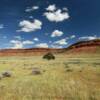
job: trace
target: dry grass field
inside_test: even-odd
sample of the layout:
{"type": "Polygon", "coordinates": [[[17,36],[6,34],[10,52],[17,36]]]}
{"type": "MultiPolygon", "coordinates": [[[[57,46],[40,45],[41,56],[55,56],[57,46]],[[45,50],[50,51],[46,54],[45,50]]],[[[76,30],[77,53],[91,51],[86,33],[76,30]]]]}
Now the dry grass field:
{"type": "Polygon", "coordinates": [[[98,55],[68,55],[55,55],[56,58],[57,59],[48,61],[49,60],[44,60],[43,61],[42,56],[24,57],[1,57],[0,60],[0,73],[4,72],[5,71],[10,71],[11,73],[11,77],[7,77],[3,78],[0,79],[0,100],[100,100],[100,56],[98,55]],[[37,68],[40,72],[41,73],[37,75],[33,75],[32,73],[32,70],[37,68]]]}

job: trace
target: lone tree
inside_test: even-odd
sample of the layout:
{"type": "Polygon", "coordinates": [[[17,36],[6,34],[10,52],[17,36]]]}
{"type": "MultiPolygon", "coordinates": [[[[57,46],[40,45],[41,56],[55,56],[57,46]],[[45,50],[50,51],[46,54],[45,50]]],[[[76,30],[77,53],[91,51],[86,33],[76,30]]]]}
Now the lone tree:
{"type": "Polygon", "coordinates": [[[56,59],[55,58],[55,56],[51,53],[50,52],[46,54],[43,56],[43,59],[52,60],[56,59]]]}

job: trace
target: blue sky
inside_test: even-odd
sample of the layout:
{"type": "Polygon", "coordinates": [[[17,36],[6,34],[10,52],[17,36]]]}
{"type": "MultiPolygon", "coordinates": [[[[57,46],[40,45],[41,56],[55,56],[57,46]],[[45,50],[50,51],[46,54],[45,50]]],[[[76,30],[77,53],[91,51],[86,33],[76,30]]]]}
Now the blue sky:
{"type": "Polygon", "coordinates": [[[59,48],[63,48],[68,46],[77,41],[84,40],[89,40],[93,39],[98,38],[100,37],[100,0],[0,0],[0,49],[11,48],[15,49],[19,48],[46,47],[59,48]]]}

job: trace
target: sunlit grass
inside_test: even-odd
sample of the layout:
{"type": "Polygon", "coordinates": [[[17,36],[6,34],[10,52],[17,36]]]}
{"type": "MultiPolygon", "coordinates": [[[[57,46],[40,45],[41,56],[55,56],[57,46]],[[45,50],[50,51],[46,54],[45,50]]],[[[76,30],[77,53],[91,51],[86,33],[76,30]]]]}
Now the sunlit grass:
{"type": "Polygon", "coordinates": [[[100,100],[100,66],[99,64],[100,60],[98,55],[93,57],[87,55],[77,56],[72,57],[70,54],[70,56],[60,55],[56,55],[56,59],[51,61],[43,60],[41,56],[27,57],[6,57],[0,58],[0,73],[2,73],[2,71],[8,71],[8,70],[12,72],[12,76],[9,78],[2,78],[0,81],[0,100],[100,100]],[[41,72],[41,74],[37,75],[32,75],[32,69],[35,68],[39,68],[41,72]]]}

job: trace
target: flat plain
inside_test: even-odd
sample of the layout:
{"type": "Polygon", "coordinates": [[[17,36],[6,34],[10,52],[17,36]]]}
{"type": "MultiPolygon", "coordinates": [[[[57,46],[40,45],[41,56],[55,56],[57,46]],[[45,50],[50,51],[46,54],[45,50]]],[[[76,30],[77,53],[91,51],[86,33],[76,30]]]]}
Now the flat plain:
{"type": "Polygon", "coordinates": [[[19,57],[0,57],[0,73],[2,73],[4,71],[9,71],[12,73],[10,77],[1,78],[0,81],[0,100],[100,100],[100,55],[83,55],[63,55],[57,54],[59,55],[55,55],[56,60],[46,60],[42,59],[42,56],[19,57]],[[33,75],[32,72],[32,71],[35,67],[35,69],[37,68],[41,73],[37,75],[33,75]]]}

